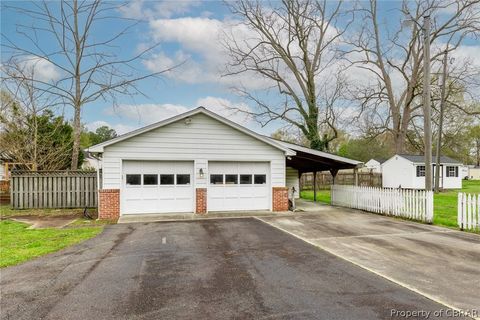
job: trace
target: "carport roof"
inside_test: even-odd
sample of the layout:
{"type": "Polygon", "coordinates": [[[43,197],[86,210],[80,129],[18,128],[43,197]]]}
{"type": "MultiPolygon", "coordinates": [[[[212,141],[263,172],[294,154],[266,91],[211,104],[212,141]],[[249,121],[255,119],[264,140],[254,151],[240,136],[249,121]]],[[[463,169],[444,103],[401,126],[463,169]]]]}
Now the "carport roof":
{"type": "Polygon", "coordinates": [[[302,146],[275,139],[269,138],[289,149],[295,151],[296,155],[287,157],[287,166],[292,167],[302,172],[309,172],[318,171],[348,169],[355,168],[361,165],[362,162],[343,157],[325,152],[312,149],[302,146]]]}

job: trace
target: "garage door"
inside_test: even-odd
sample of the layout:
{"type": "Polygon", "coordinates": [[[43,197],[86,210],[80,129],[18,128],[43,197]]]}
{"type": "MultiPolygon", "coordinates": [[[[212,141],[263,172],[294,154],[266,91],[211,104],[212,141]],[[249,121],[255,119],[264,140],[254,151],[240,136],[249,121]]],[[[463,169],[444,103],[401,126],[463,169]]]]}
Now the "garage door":
{"type": "Polygon", "coordinates": [[[269,176],[270,168],[269,163],[263,162],[209,162],[209,182],[207,206],[209,211],[259,210],[268,210],[270,207],[270,199],[269,176]]]}
{"type": "Polygon", "coordinates": [[[122,214],[151,213],[186,212],[193,212],[193,162],[142,161],[123,161],[123,189],[121,193],[122,201],[122,214]]]}

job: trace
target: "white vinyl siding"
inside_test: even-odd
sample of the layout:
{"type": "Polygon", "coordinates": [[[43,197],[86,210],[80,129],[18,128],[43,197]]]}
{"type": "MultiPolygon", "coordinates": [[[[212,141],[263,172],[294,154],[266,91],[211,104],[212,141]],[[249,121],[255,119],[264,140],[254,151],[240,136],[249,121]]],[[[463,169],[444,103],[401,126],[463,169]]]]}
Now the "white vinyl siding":
{"type": "MultiPolygon", "coordinates": [[[[382,164],[382,183],[384,188],[396,188],[400,187],[410,189],[425,189],[425,178],[423,168],[425,167],[423,163],[415,163],[398,155],[396,155],[391,158],[382,164]],[[421,172],[420,176],[417,175],[421,172]]],[[[440,174],[441,179],[440,184],[441,188],[446,189],[460,189],[462,186],[462,180],[460,176],[447,176],[447,167],[453,166],[445,163],[440,166],[442,171],[440,174]]],[[[434,167],[432,164],[432,172],[434,175],[434,167]]]]}
{"type": "Polygon", "coordinates": [[[165,126],[130,138],[106,147],[103,154],[103,189],[120,189],[122,184],[122,160],[147,160],[194,161],[194,174],[193,181],[196,187],[206,187],[208,174],[207,169],[207,161],[265,161],[270,162],[271,173],[270,180],[271,186],[285,186],[285,155],[283,151],[278,149],[207,116],[203,114],[197,114],[191,117],[191,123],[187,125],[183,119],[165,126]],[[199,168],[204,169],[204,178],[198,177],[199,168]]]}
{"type": "Polygon", "coordinates": [[[299,178],[298,174],[298,170],[295,169],[287,166],[286,171],[286,187],[288,187],[289,197],[290,199],[292,195],[292,187],[296,188],[295,189],[295,198],[299,198],[300,196],[299,178]]]}

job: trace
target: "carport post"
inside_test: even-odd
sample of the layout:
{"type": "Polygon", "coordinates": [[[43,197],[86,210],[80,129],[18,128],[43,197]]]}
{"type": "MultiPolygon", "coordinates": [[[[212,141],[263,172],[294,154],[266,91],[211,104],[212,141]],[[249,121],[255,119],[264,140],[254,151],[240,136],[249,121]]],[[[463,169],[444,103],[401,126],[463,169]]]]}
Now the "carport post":
{"type": "Polygon", "coordinates": [[[332,184],[335,185],[335,179],[338,172],[338,170],[339,169],[334,168],[330,169],[330,172],[332,176],[332,184]]]}
{"type": "Polygon", "coordinates": [[[354,169],[354,185],[357,186],[358,186],[359,179],[358,174],[358,169],[356,166],[354,169]]]}
{"type": "Polygon", "coordinates": [[[314,197],[314,201],[315,203],[317,198],[316,195],[317,182],[316,184],[317,176],[317,171],[314,171],[313,174],[313,185],[314,197]]]}

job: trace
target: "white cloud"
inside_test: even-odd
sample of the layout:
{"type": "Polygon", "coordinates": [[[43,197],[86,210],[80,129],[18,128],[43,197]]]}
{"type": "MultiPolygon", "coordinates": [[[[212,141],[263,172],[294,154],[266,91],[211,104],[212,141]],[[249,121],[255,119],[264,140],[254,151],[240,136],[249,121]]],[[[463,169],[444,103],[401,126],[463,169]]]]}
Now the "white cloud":
{"type": "Polygon", "coordinates": [[[233,76],[221,77],[229,58],[222,43],[223,33],[228,30],[240,39],[251,39],[255,36],[244,25],[240,25],[235,21],[214,19],[203,16],[201,17],[187,17],[172,19],[158,19],[150,21],[151,36],[155,42],[172,43],[179,45],[180,49],[173,53],[159,52],[146,61],[145,65],[149,70],[156,71],[162,70],[166,67],[182,64],[181,66],[169,72],[166,76],[179,81],[189,83],[215,83],[225,85],[242,85],[249,88],[259,89],[267,86],[267,82],[261,77],[250,74],[241,74],[233,76]]]}
{"type": "Polygon", "coordinates": [[[96,121],[86,124],[87,129],[90,131],[94,131],[98,128],[103,126],[107,126],[114,129],[118,135],[123,134],[129,132],[139,127],[137,126],[133,126],[122,124],[117,124],[113,125],[105,121],[104,121],[98,120],[100,121],[96,121]]]}
{"type": "Polygon", "coordinates": [[[201,1],[185,0],[170,0],[157,2],[140,0],[134,0],[119,8],[120,13],[126,18],[139,19],[145,19],[149,20],[157,18],[170,18],[173,16],[187,13],[194,7],[199,5],[201,1]],[[154,3],[154,5],[150,4],[154,3]]]}
{"type": "Polygon", "coordinates": [[[47,82],[58,80],[61,76],[61,74],[57,67],[46,59],[33,56],[28,56],[20,63],[25,69],[24,71],[29,73],[29,74],[33,75],[34,79],[47,82]]]}
{"type": "Polygon", "coordinates": [[[92,131],[101,126],[106,125],[114,129],[117,133],[122,134],[143,126],[166,119],[187,111],[195,107],[202,106],[232,121],[245,126],[252,125],[252,120],[247,114],[250,110],[249,106],[244,103],[236,103],[223,98],[208,96],[197,100],[194,107],[171,104],[140,104],[136,105],[124,104],[106,109],[105,114],[109,116],[118,118],[121,124],[112,125],[106,121],[95,121],[87,124],[87,128],[92,131]],[[133,122],[137,125],[132,125],[133,122]]]}
{"type": "Polygon", "coordinates": [[[165,119],[183,112],[187,111],[189,108],[181,105],[167,104],[140,104],[136,105],[124,104],[117,105],[119,106],[108,108],[105,113],[110,116],[116,116],[120,118],[120,120],[129,120],[129,124],[133,121],[138,124],[138,126],[146,125],[165,119]]]}

